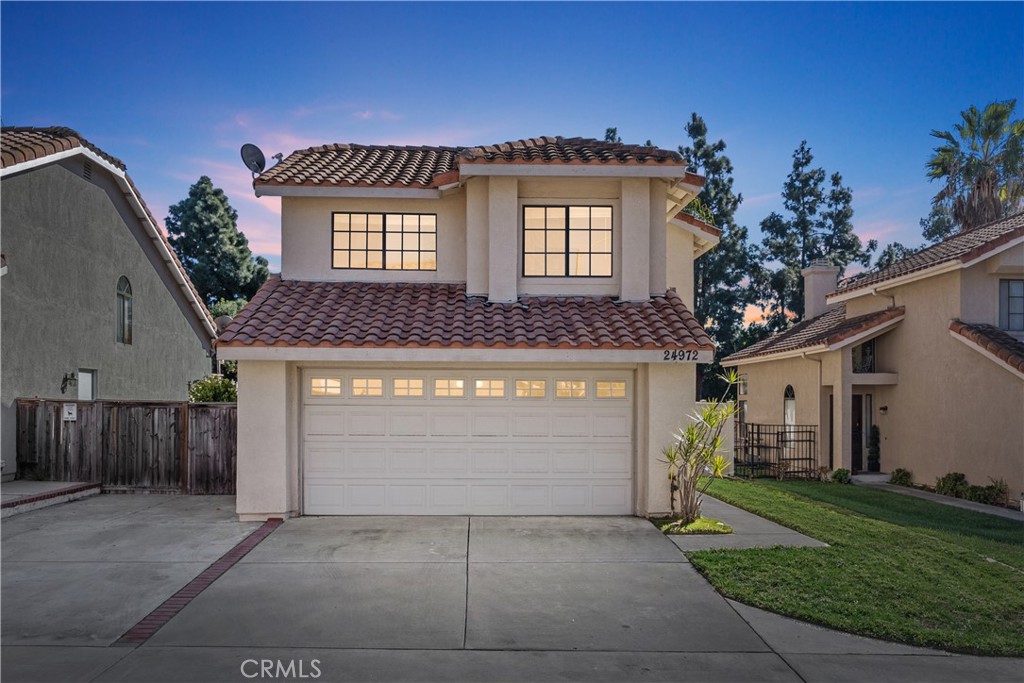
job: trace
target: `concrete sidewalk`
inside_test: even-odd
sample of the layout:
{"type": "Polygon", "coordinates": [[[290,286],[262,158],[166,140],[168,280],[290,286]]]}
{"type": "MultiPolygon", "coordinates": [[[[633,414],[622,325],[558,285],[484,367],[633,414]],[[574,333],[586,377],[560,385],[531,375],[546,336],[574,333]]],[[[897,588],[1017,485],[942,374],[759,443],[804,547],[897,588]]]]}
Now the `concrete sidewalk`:
{"type": "MultiPolygon", "coordinates": [[[[1020,681],[1022,660],[957,656],[837,633],[725,600],[699,575],[673,543],[645,520],[635,518],[479,517],[310,517],[287,520],[140,646],[115,646],[117,639],[260,525],[236,522],[231,497],[100,496],[2,521],[2,681],[175,681],[240,681],[283,677],[341,681],[881,681],[1020,681]]],[[[788,536],[765,526],[763,536],[788,536]]]]}
{"type": "Polygon", "coordinates": [[[1024,512],[1007,508],[994,506],[938,494],[911,487],[893,485],[883,481],[868,479],[857,480],[862,475],[855,475],[853,479],[855,484],[930,501],[940,504],[1013,520],[1024,522],[1024,512]]]}
{"type": "Polygon", "coordinates": [[[719,549],[734,549],[782,547],[827,547],[827,544],[709,496],[704,495],[702,505],[702,515],[719,520],[733,528],[732,534],[687,535],[674,535],[668,536],[680,550],[689,551],[719,549]]]}

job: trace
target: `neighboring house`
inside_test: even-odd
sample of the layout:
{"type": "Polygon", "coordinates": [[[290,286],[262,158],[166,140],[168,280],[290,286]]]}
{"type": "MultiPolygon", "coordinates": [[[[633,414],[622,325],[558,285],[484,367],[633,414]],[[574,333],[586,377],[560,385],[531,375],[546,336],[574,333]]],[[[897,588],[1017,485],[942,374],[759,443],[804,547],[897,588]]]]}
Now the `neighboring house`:
{"type": "Polygon", "coordinates": [[[165,237],[128,175],[122,162],[92,145],[72,129],[4,127],[0,132],[3,249],[2,304],[2,453],[5,475],[15,470],[16,427],[15,400],[19,398],[78,399],[185,400],[188,382],[209,373],[216,328],[165,237]]]}
{"type": "Polygon", "coordinates": [[[1024,214],[1018,214],[947,239],[886,268],[836,282],[837,268],[815,264],[804,271],[807,320],[724,359],[722,365],[735,367],[745,380],[744,419],[752,424],[809,425],[817,429],[820,465],[859,471],[867,468],[867,441],[872,423],[881,429],[881,470],[911,469],[917,482],[934,484],[936,478],[955,470],[966,474],[970,482],[986,486],[991,478],[1006,481],[1015,499],[1024,487],[1024,214]]]}
{"type": "Polygon", "coordinates": [[[686,171],[686,161],[672,151],[585,139],[541,138],[475,148],[332,145],[297,151],[253,180],[257,196],[282,196],[282,276],[270,279],[219,338],[219,357],[239,360],[238,513],[242,519],[308,514],[639,514],[668,510],[668,477],[660,453],[695,402],[695,363],[710,361],[715,346],[692,315],[693,259],[718,242],[718,231],[679,211],[697,195],[704,179],[686,171]]]}

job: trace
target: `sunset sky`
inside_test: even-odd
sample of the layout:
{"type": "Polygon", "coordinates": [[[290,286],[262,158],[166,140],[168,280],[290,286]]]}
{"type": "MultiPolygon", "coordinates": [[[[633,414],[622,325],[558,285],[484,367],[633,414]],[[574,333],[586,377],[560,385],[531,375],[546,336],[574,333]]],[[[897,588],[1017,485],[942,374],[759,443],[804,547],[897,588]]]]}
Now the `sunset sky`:
{"type": "Polygon", "coordinates": [[[935,143],[928,131],[951,128],[964,108],[1017,97],[1017,118],[1024,116],[1024,3],[885,3],[635,3],[421,3],[4,3],[0,4],[0,111],[4,125],[69,126],[124,163],[153,212],[160,220],[202,174],[227,192],[253,249],[279,268],[279,198],[255,198],[238,150],[246,141],[259,145],[267,155],[325,143],[473,145],[547,135],[602,137],[607,126],[617,126],[624,142],[651,141],[670,150],[687,143],[684,126],[692,111],[703,115],[713,139],[723,138],[735,167],[736,189],[745,196],[738,218],[759,239],[758,223],[772,210],[782,210],[781,190],[795,148],[806,138],[821,167],[840,172],[854,191],[855,229],[862,238],[916,245],[922,241],[918,224],[938,186],[925,180],[924,165],[935,143]]]}

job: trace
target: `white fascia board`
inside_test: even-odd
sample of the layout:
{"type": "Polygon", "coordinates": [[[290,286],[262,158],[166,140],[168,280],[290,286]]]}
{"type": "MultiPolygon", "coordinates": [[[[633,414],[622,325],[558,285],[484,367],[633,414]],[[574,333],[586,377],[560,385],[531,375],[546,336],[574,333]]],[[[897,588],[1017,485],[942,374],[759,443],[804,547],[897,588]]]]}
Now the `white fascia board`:
{"type": "Polygon", "coordinates": [[[331,362],[347,361],[362,362],[411,362],[568,363],[644,363],[672,365],[710,363],[713,359],[713,350],[691,352],[688,359],[665,359],[666,350],[671,355],[672,349],[661,350],[610,350],[548,349],[408,348],[281,347],[238,347],[224,346],[217,349],[218,357],[224,360],[264,360],[268,361],[331,362]]]}
{"type": "Polygon", "coordinates": [[[840,341],[835,344],[829,346],[828,350],[833,351],[862,342],[880,335],[903,320],[906,315],[901,315],[879,325],[840,341]]]}
{"type": "Polygon", "coordinates": [[[1024,243],[1024,236],[1021,236],[987,252],[970,261],[961,263],[963,268],[967,268],[984,261],[1014,247],[1024,243]]]}
{"type": "Polygon", "coordinates": [[[4,266],[0,267],[0,277],[7,274],[8,268],[7,266],[4,266]]]}
{"type": "Polygon", "coordinates": [[[1,169],[0,170],[0,177],[19,173],[75,156],[86,153],[91,158],[96,159],[106,167],[111,168],[116,168],[84,147],[76,147],[69,150],[59,152],[23,162],[1,169]]]}
{"type": "Polygon", "coordinates": [[[476,176],[528,176],[551,177],[624,177],[670,178],[682,178],[685,174],[685,168],[678,166],[665,167],[661,166],[605,164],[530,164],[483,163],[479,164],[461,164],[459,167],[460,177],[465,178],[476,176]]]}
{"type": "Polygon", "coordinates": [[[1011,366],[1005,361],[976,343],[949,329],[949,333],[957,340],[995,363],[1018,378],[1024,381],[1024,374],[1011,366]]]}
{"type": "Polygon", "coordinates": [[[740,366],[787,359],[801,358],[807,355],[823,353],[830,351],[829,347],[823,344],[819,344],[814,346],[802,348],[787,352],[736,360],[726,360],[722,362],[723,367],[740,366]]]}
{"type": "Polygon", "coordinates": [[[709,245],[700,253],[703,253],[719,243],[721,238],[713,235],[676,218],[669,220],[669,224],[673,225],[685,231],[690,233],[699,239],[709,243],[709,245]]]}
{"type": "Polygon", "coordinates": [[[827,303],[838,303],[869,295],[873,295],[878,292],[887,290],[938,275],[959,270],[965,266],[959,260],[940,264],[896,278],[880,282],[875,285],[866,285],[846,292],[827,295],[826,299],[827,303]]]}
{"type": "Polygon", "coordinates": [[[323,197],[387,198],[426,199],[440,199],[443,192],[439,189],[387,188],[360,187],[314,186],[264,185],[259,185],[254,188],[256,196],[323,197]]]}

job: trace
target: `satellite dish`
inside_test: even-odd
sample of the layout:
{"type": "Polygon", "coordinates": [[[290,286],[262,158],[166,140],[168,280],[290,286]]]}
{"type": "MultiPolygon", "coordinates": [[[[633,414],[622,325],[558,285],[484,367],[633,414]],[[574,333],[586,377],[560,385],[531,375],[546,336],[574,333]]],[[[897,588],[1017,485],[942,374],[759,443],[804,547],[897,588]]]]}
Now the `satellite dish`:
{"type": "Polygon", "coordinates": [[[246,143],[241,148],[241,155],[243,162],[255,176],[259,174],[266,168],[266,160],[264,155],[260,148],[254,144],[246,143]]]}

